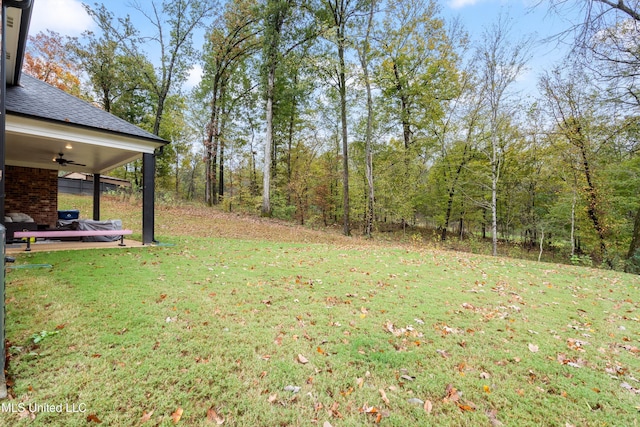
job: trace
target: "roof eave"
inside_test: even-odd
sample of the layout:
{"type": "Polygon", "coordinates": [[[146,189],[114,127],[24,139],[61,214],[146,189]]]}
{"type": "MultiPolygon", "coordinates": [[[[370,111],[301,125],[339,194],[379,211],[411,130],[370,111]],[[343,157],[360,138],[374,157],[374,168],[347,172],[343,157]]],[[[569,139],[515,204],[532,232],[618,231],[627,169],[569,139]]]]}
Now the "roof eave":
{"type": "Polygon", "coordinates": [[[159,137],[155,137],[155,138],[129,134],[108,129],[102,129],[71,122],[62,122],[58,120],[27,114],[7,110],[7,116],[23,117],[27,119],[31,119],[66,126],[92,131],[97,131],[103,133],[107,133],[116,136],[144,140],[157,145],[157,148],[170,144],[170,142],[159,137]]]}
{"type": "Polygon", "coordinates": [[[13,52],[9,51],[10,46],[7,46],[8,53],[13,55],[11,60],[12,68],[7,74],[7,85],[15,85],[19,84],[26,46],[30,21],[32,13],[32,0],[3,0],[2,5],[6,12],[10,12],[9,9],[16,9],[20,11],[19,27],[17,30],[17,43],[10,48],[16,50],[13,52]]]}

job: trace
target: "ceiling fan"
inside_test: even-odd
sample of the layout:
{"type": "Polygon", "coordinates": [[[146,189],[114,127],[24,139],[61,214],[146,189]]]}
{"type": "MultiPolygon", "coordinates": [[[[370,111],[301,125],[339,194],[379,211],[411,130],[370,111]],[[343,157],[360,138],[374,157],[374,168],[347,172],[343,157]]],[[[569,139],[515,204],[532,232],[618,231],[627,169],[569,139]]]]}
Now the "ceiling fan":
{"type": "Polygon", "coordinates": [[[56,162],[61,166],[69,165],[82,166],[86,166],[85,164],[81,164],[76,162],[72,160],[65,159],[63,153],[58,153],[58,157],[57,157],[52,160],[56,162]]]}

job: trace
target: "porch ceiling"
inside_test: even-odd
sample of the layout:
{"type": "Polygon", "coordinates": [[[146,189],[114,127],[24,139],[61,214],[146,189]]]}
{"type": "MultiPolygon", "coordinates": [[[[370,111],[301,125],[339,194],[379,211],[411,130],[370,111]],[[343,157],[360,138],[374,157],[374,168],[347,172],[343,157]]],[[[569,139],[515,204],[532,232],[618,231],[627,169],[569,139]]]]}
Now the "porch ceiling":
{"type": "Polygon", "coordinates": [[[6,91],[6,154],[5,163],[9,165],[103,174],[116,167],[141,157],[145,153],[150,154],[168,142],[93,105],[30,76],[23,74],[19,85],[9,86],[6,91]],[[61,165],[54,160],[61,152],[66,160],[76,162],[61,165]]]}
{"type": "Polygon", "coordinates": [[[157,144],[141,144],[140,140],[120,135],[112,135],[106,132],[83,129],[14,116],[7,116],[6,133],[6,154],[5,163],[9,165],[35,168],[103,174],[119,166],[140,158],[143,152],[152,153],[157,144]],[[61,165],[53,160],[62,153],[64,159],[78,163],[78,165],[71,164],[61,165]]]}

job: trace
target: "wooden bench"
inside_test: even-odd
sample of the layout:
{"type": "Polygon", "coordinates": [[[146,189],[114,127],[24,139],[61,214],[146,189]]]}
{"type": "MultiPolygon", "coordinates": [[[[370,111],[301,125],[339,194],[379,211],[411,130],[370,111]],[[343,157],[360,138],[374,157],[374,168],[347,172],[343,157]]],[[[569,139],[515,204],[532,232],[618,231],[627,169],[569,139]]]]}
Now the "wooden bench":
{"type": "Polygon", "coordinates": [[[25,251],[31,251],[31,238],[77,237],[96,236],[120,236],[120,241],[119,246],[125,246],[124,241],[124,235],[131,235],[133,231],[124,229],[126,230],[49,230],[31,231],[27,230],[14,232],[14,238],[26,238],[27,247],[26,247],[25,251]]]}

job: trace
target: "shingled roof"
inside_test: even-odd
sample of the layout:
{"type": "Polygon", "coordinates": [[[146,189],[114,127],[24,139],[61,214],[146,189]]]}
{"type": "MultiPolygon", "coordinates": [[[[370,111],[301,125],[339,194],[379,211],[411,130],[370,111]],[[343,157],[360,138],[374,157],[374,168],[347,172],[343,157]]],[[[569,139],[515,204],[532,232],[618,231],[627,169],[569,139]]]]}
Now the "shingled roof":
{"type": "Polygon", "coordinates": [[[26,74],[21,74],[20,85],[7,87],[6,94],[6,109],[7,113],[67,124],[104,131],[108,131],[132,137],[137,137],[164,143],[169,143],[159,137],[109,113],[91,104],[26,74]]]}

